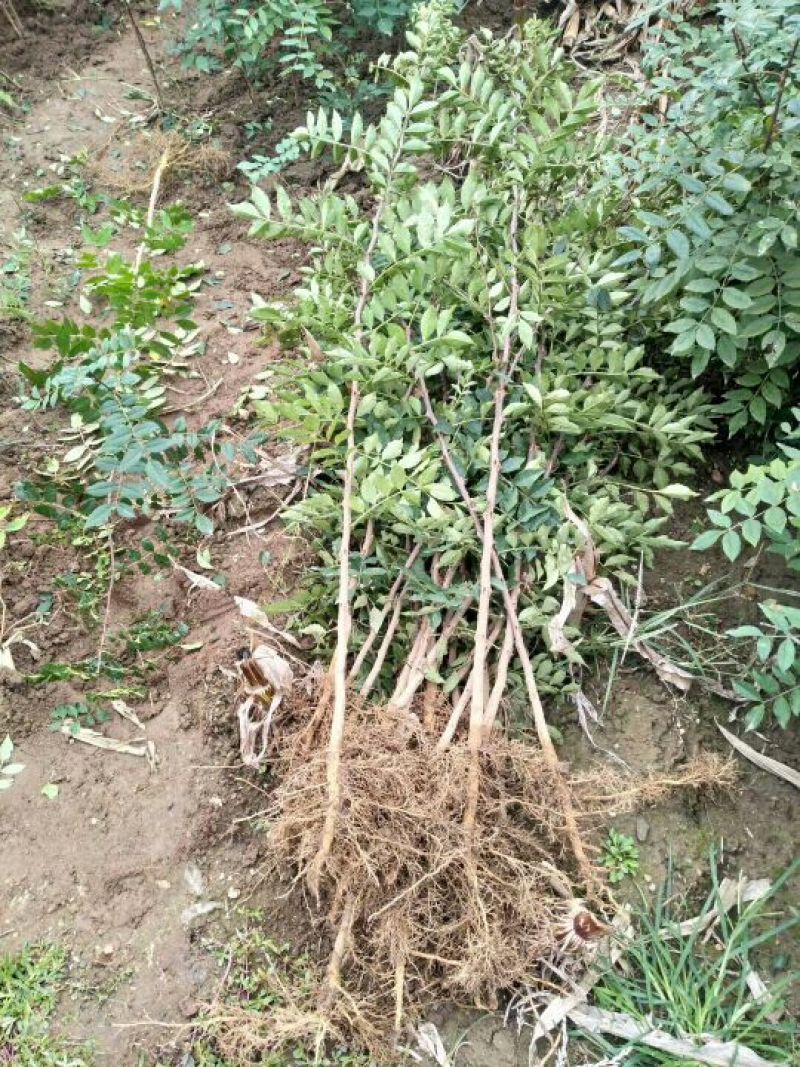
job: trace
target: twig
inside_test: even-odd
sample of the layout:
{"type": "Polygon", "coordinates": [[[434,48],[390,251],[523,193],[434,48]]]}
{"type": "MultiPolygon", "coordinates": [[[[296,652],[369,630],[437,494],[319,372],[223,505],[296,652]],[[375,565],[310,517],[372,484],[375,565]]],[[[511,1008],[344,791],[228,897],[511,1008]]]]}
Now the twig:
{"type": "Polygon", "coordinates": [[[315,897],[319,899],[319,883],[322,870],[332,847],[341,800],[341,781],[340,766],[343,743],[347,695],[347,658],[351,625],[349,560],[352,522],[352,498],[355,457],[355,417],[360,395],[356,379],[351,384],[349,409],[347,419],[347,455],[344,480],[342,508],[342,527],[339,560],[339,592],[337,642],[332,669],[334,696],[334,703],[327,757],[328,802],[320,845],[308,872],[308,884],[315,897]]]}
{"type": "Polygon", "coordinates": [[[747,75],[757,99],[763,110],[767,109],[768,105],[762,93],[758,80],[748,64],[748,54],[745,46],[738,29],[734,29],[733,32],[734,41],[743,67],[747,75]]]}
{"type": "MultiPolygon", "coordinates": [[[[157,165],[154,173],[145,225],[145,232],[152,226],[160,190],[161,179],[169,161],[170,148],[167,144],[157,165]]],[[[139,244],[134,264],[134,273],[138,275],[147,245],[145,239],[139,244]]]]}
{"type": "Polygon", "coordinates": [[[4,12],[14,32],[20,37],[24,37],[24,29],[21,21],[14,7],[12,0],[2,0],[0,6],[4,12]]]}
{"type": "Polygon", "coordinates": [[[165,109],[163,97],[153,61],[131,6],[128,0],[119,0],[125,10],[135,34],[139,48],[144,58],[153,82],[158,110],[162,113],[165,109]]]}
{"type": "MultiPolygon", "coordinates": [[[[518,312],[519,287],[516,258],[517,254],[517,234],[520,204],[520,193],[517,189],[509,227],[509,241],[512,258],[511,289],[506,336],[497,366],[498,381],[494,393],[494,415],[490,446],[489,474],[481,537],[480,592],[475,632],[468,743],[470,759],[464,821],[464,827],[467,834],[473,833],[476,818],[480,783],[480,768],[479,755],[483,740],[483,723],[486,704],[485,683],[489,614],[492,591],[493,558],[496,554],[494,539],[494,523],[500,472],[500,449],[513,333],[510,327],[518,312]]],[[[520,2],[518,15],[523,8],[520,2]]]]}
{"type": "Polygon", "coordinates": [[[255,523],[226,532],[226,538],[230,538],[245,533],[250,533],[255,532],[271,524],[282,512],[300,491],[301,487],[301,483],[296,483],[287,495],[282,499],[280,506],[273,511],[270,515],[256,523],[255,523]]]}
{"type": "Polygon", "coordinates": [[[108,536],[108,542],[110,565],[109,581],[107,590],[102,627],[98,649],[96,674],[99,675],[102,668],[102,662],[105,645],[107,639],[110,614],[111,599],[115,582],[115,558],[113,536],[111,529],[109,529],[108,536]]]}
{"type": "Polygon", "coordinates": [[[773,113],[770,121],[764,146],[765,151],[769,149],[771,145],[778,127],[778,115],[790,69],[792,68],[796,54],[800,45],[800,34],[795,39],[794,44],[781,76],[775,102],[773,113]]]}
{"type": "Polygon", "coordinates": [[[348,677],[350,681],[356,678],[372,646],[377,638],[389,612],[390,607],[394,607],[395,601],[406,578],[406,573],[414,564],[421,549],[421,545],[417,544],[412,550],[398,574],[388,594],[383,607],[375,625],[370,630],[352,666],[348,677]]]}

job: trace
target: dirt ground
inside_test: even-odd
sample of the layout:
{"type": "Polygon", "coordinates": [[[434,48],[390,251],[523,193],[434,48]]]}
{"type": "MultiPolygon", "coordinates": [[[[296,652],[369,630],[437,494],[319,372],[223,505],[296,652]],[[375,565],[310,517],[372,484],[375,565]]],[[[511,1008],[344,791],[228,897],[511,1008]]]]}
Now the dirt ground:
{"type": "MultiPolygon", "coordinates": [[[[70,992],[60,1007],[59,1028],[77,1039],[94,1041],[102,1064],[125,1067],[179,1062],[193,1019],[219,983],[219,965],[196,943],[203,924],[232,922],[240,905],[261,907],[273,936],[290,939],[305,928],[304,917],[262,874],[263,846],[251,823],[236,820],[259,806],[259,781],[240,769],[234,731],[234,652],[249,639],[228,595],[237,593],[265,602],[290,585],[295,550],[273,522],[258,537],[235,532],[247,521],[242,503],[235,501],[211,545],[211,559],[226,579],[226,593],[190,596],[174,577],[127,579],[114,587],[109,606],[109,631],[157,607],[169,621],[187,623],[194,651],[168,655],[150,682],[149,700],[137,708],[159,759],[155,772],[141,759],[82,746],[49,729],[51,706],[80,698],[68,682],[32,686],[6,674],[0,682],[0,738],[9,732],[25,770],[0,798],[0,950],[11,951],[27,941],[58,940],[71,950],[70,992]],[[191,920],[186,910],[201,903],[215,906],[209,915],[191,920]],[[49,801],[40,791],[46,782],[59,785],[58,797],[49,801]]],[[[160,143],[143,116],[149,105],[130,90],[149,88],[147,72],[131,31],[120,27],[101,5],[66,0],[49,13],[32,13],[18,3],[27,31],[22,41],[0,28],[0,66],[25,110],[11,117],[0,111],[0,261],[23,225],[34,242],[32,311],[37,315],[76,313],[76,294],[69,291],[56,311],[46,305],[57,279],[72,270],[78,210],[62,201],[31,206],[20,198],[25,191],[52,181],[51,167],[84,151],[95,187],[144,201],[160,143]]],[[[196,318],[207,346],[193,376],[176,384],[175,398],[194,425],[231,417],[246,389],[276,355],[246,323],[251,292],[267,297],[287,292],[297,280],[304,251],[289,242],[263,247],[252,242],[225,205],[247,193],[233,167],[243,154],[242,114],[235,105],[243,87],[185,74],[168,51],[172,25],[144,20],[168,98],[212,127],[211,152],[186,173],[173,175],[163,196],[190,204],[197,224],[181,260],[205,262],[209,282],[198,291],[196,318]]],[[[778,874],[794,856],[800,807],[796,790],[743,763],[736,793],[712,801],[676,800],[616,823],[637,837],[647,878],[659,881],[671,855],[687,895],[704,885],[710,846],[723,842],[725,872],[744,871],[752,877],[778,874]]],[[[596,742],[638,770],[675,767],[700,748],[725,749],[713,726],[730,708],[704,693],[678,699],[629,661],[619,673],[596,742]]],[[[21,474],[42,462],[52,444],[53,421],[17,407],[17,363],[44,364],[23,324],[0,325],[0,503],[9,500],[21,474]]],[[[21,618],[51,589],[55,577],[78,566],[72,546],[37,541],[37,517],[2,557],[2,593],[10,620],[21,618]]],[[[524,1041],[497,1018],[444,1008],[438,1021],[452,1040],[467,1032],[458,1067],[507,1067],[528,1061],[524,1041]]],[[[42,648],[43,660],[75,661],[96,651],[98,636],[63,605],[32,638],[42,648]]],[[[672,553],[647,581],[653,604],[673,603],[696,574],[696,556],[672,553]]],[[[565,709],[556,720],[566,738],[564,757],[578,764],[599,756],[565,709]]],[[[771,754],[800,767],[797,732],[772,738],[771,754]]],[[[274,495],[255,491],[245,502],[254,523],[274,510],[274,495]]],[[[288,173],[293,184],[313,186],[318,175],[303,163],[288,173]]],[[[748,618],[753,609],[746,598],[735,603],[731,618],[748,618]]],[[[130,736],[129,724],[121,720],[106,727],[116,737],[130,736]]],[[[35,665],[21,646],[16,657],[23,673],[35,665]]],[[[281,124],[295,124],[285,109],[281,124]]],[[[191,549],[183,562],[195,568],[191,549]]]]}

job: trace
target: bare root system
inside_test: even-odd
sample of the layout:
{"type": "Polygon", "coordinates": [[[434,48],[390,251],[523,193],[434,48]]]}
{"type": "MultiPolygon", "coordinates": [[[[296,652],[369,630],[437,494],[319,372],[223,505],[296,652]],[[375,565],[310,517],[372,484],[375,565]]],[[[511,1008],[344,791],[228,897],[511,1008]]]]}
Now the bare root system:
{"type": "MultiPolygon", "coordinates": [[[[305,730],[283,739],[280,781],[273,798],[269,836],[274,865],[303,887],[312,868],[319,880],[322,919],[329,930],[331,953],[318,998],[285,1027],[295,1040],[346,1035],[379,1056],[390,1048],[402,1021],[415,1018],[433,1002],[445,998],[493,1007],[509,987],[534,980],[540,964],[562,953],[582,887],[562,805],[555,799],[566,785],[588,857],[596,854],[587,840],[611,814],[658,799],[671,789],[728,787],[733,781],[731,766],[708,756],[665,779],[650,778],[639,782],[601,770],[572,776],[529,745],[494,735],[481,748],[478,798],[474,826],[465,831],[466,784],[474,755],[465,739],[442,751],[414,717],[356,705],[350,707],[340,753],[340,792],[336,831],[321,868],[314,868],[329,804],[327,757],[324,745],[309,746],[305,730]]],[[[234,1039],[262,1052],[274,1049],[274,1022],[243,1013],[238,1023],[248,1032],[234,1039]]]]}

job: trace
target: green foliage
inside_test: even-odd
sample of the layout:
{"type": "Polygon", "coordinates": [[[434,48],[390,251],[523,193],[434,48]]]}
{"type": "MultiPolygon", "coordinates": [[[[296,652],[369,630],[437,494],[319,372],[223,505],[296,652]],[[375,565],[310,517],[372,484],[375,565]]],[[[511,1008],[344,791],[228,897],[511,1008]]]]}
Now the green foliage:
{"type": "Polygon", "coordinates": [[[51,1036],[49,1022],[54,1011],[59,990],[66,976],[67,954],[59,946],[27,946],[19,952],[0,956],[0,1052],[8,1062],[16,1067],[89,1067],[92,1061],[88,1053],[70,1042],[51,1036]]]}
{"type": "Polygon", "coordinates": [[[30,268],[31,254],[33,245],[25,230],[21,229],[12,235],[9,249],[4,259],[0,260],[0,323],[28,319],[27,305],[30,297],[31,287],[30,268]]]}
{"type": "Polygon", "coordinates": [[[248,159],[237,164],[237,169],[242,171],[252,184],[256,184],[272,174],[279,173],[302,156],[303,150],[297,139],[291,136],[287,136],[279,141],[274,148],[272,156],[267,157],[257,154],[248,159]]]}
{"type": "Polygon", "coordinates": [[[353,603],[356,630],[363,638],[385,610],[386,595],[414,542],[424,550],[410,574],[406,609],[409,628],[424,614],[435,621],[473,590],[479,549],[471,518],[443,462],[441,435],[480,512],[487,485],[494,363],[505,338],[509,338],[518,368],[507,386],[496,543],[507,575],[519,566],[531,579],[523,583],[520,618],[534,640],[555,608],[580,538],[564,512],[564,495],[588,523],[607,571],[624,577],[631,562],[672,541],[661,531],[673,499],[692,495],[680,482],[690,474],[710,433],[703,396],[671,369],[655,370],[632,316],[625,273],[611,268],[613,233],[605,224],[602,196],[593,197],[585,182],[603,146],[596,134],[597,84],[574,78],[544,22],[530,21],[522,39],[481,37],[481,62],[463,58],[464,35],[452,25],[454,5],[439,1],[420,8],[405,51],[392,64],[397,87],[379,123],[367,126],[357,113],[347,134],[340,113],[319,110],[295,136],[316,157],[329,152],[334,163],[362,173],[377,206],[367,211],[352,197],[328,191],[294,205],[282,187],[271,198],[257,188],[236,210],[260,237],[297,236],[312,245],[312,263],[291,304],[257,304],[253,314],[293,347],[308,346],[301,360],[278,372],[261,416],[282,436],[311,448],[312,492],[288,512],[288,522],[312,539],[321,559],[310,600],[320,605],[317,622],[331,626],[348,392],[352,379],[359,385],[353,512],[357,533],[372,524],[378,546],[370,557],[350,560],[358,591],[353,603]],[[429,575],[433,557],[464,576],[446,592],[429,575]],[[435,431],[425,411],[426,389],[434,411],[435,431]],[[517,251],[508,234],[518,214],[517,251]]]}
{"type": "Polygon", "coordinates": [[[734,680],[734,689],[751,704],[745,720],[748,729],[758,729],[768,712],[785,729],[793,718],[800,718],[800,608],[772,601],[760,602],[759,609],[763,618],[761,625],[743,625],[727,631],[729,636],[754,642],[757,665],[751,668],[746,680],[734,680]]]}
{"type": "Polygon", "coordinates": [[[29,514],[25,513],[11,517],[12,505],[4,505],[0,507],[0,550],[5,547],[8,535],[18,532],[24,528],[28,520],[29,514]]]}
{"type": "MultiPolygon", "coordinates": [[[[179,47],[185,65],[207,73],[232,67],[241,70],[250,83],[274,71],[284,78],[299,78],[320,91],[334,89],[337,79],[333,67],[346,65],[349,41],[360,32],[388,35],[407,17],[413,0],[355,0],[348,4],[330,3],[326,0],[244,0],[237,4],[224,0],[200,0],[179,47]]],[[[161,0],[161,9],[181,9],[183,0],[161,0]]]]}
{"type": "MultiPolygon", "coordinates": [[[[641,124],[628,138],[628,151],[605,157],[613,185],[633,211],[620,233],[630,248],[617,263],[635,267],[635,286],[646,328],[671,336],[670,351],[713,389],[724,388],[715,412],[725,417],[728,434],[759,432],[777,426],[791,397],[800,351],[800,264],[798,260],[797,206],[800,195],[800,64],[795,62],[800,34],[800,3],[794,0],[717,0],[717,19],[707,7],[676,18],[643,53],[646,109],[641,124]]],[[[636,82],[634,107],[641,109],[643,86],[636,82]]]]}
{"type": "MultiPolygon", "coordinates": [[[[753,996],[748,986],[753,971],[763,969],[764,954],[774,947],[778,938],[796,929],[800,918],[797,914],[777,923],[773,912],[776,896],[798,871],[798,862],[776,879],[765,897],[729,911],[721,902],[716,862],[712,860],[712,887],[699,912],[707,920],[716,907],[720,918],[714,922],[714,936],[709,942],[707,921],[698,922],[688,934],[681,932],[678,925],[698,910],[687,907],[685,893],[675,892],[670,879],[659,889],[655,902],[645,901],[633,917],[638,934],[625,944],[625,968],[608,967],[593,989],[593,1000],[602,1009],[621,1012],[676,1037],[741,1042],[769,1062],[790,1064],[800,1048],[800,1032],[791,1012],[786,1013],[786,997],[797,975],[772,977],[763,996],[753,996]]],[[[674,1062],[664,1053],[635,1043],[626,1043],[624,1062],[632,1067],[653,1067],[674,1062]]],[[[592,1033],[580,1034],[608,1055],[621,1052],[622,1044],[592,1033]]]]}
{"type": "Polygon", "coordinates": [[[604,843],[600,862],[608,871],[608,879],[611,884],[617,884],[627,877],[635,875],[639,869],[639,850],[633,838],[611,827],[604,843]]]}
{"type": "Polygon", "coordinates": [[[790,569],[800,570],[800,450],[794,442],[800,443],[800,408],[793,411],[794,427],[786,422],[781,428],[786,437],[778,443],[779,455],[768,463],[752,464],[744,471],[736,471],[731,475],[730,488],[715,493],[708,499],[718,505],[718,509],[709,509],[708,515],[714,527],[699,535],[692,547],[697,550],[707,549],[719,542],[729,560],[736,561],[746,544],[756,549],[763,541],[785,560],[790,569]]]}
{"type": "MultiPolygon", "coordinates": [[[[68,320],[43,322],[34,328],[34,345],[57,353],[54,362],[44,371],[20,363],[20,370],[29,388],[21,406],[30,412],[58,408],[70,414],[70,425],[61,435],[66,449],[60,459],[52,457],[42,478],[21,484],[17,493],[43,514],[56,514],[60,508],[81,512],[86,530],[99,529],[120,520],[163,513],[174,522],[192,525],[202,536],[212,533],[213,523],[207,509],[221,499],[230,484],[230,470],[238,461],[255,462],[254,440],[235,447],[229,440],[220,441],[222,426],[215,421],[194,432],[182,416],[168,424],[160,414],[167,396],[163,377],[180,372],[202,347],[191,315],[194,289],[200,284],[201,266],[156,266],[151,258],[140,254],[134,261],[112,252],[103,261],[92,251],[81,256],[80,268],[91,273],[86,280],[80,306],[86,315],[100,310],[112,322],[106,327],[68,320]]],[[[182,248],[191,224],[184,208],[163,209],[144,230],[142,250],[154,255],[182,248]]]]}
{"type": "Polygon", "coordinates": [[[72,734],[76,734],[80,728],[93,728],[108,721],[110,713],[95,701],[60,704],[51,709],[51,717],[50,730],[61,731],[65,724],[72,734]]]}

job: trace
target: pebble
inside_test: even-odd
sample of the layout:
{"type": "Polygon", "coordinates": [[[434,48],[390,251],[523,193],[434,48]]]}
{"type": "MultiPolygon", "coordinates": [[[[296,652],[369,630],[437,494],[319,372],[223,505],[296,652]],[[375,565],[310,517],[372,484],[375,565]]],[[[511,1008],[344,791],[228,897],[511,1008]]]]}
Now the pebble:
{"type": "Polygon", "coordinates": [[[645,843],[650,833],[650,828],[649,824],[645,818],[639,815],[636,820],[636,836],[638,843],[645,843]]]}

